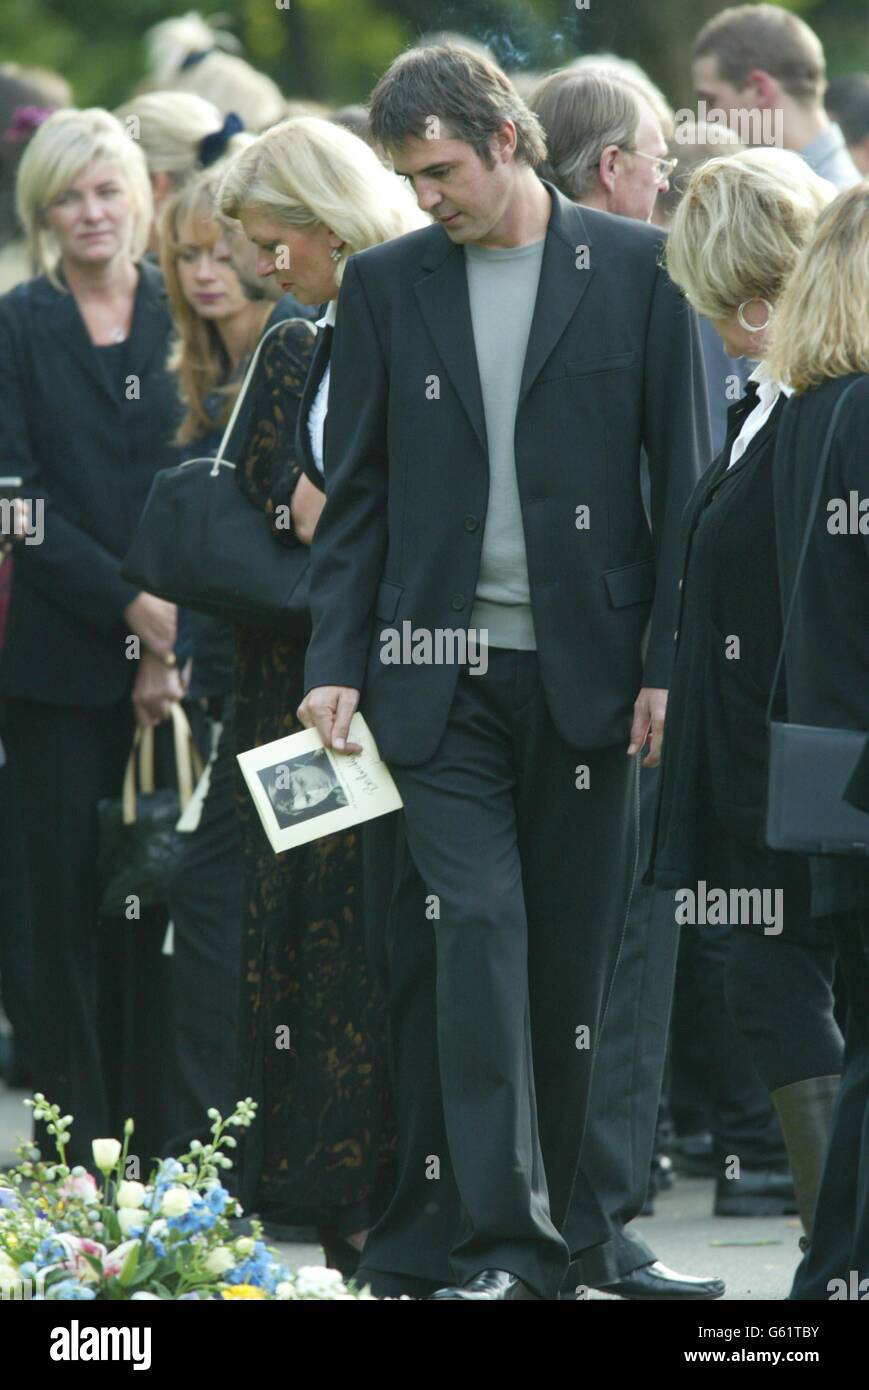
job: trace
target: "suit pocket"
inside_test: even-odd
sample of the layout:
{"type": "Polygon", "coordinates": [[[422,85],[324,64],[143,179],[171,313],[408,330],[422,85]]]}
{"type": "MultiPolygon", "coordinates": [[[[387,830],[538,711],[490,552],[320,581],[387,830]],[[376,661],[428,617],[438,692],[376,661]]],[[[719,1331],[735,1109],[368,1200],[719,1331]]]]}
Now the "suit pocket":
{"type": "Polygon", "coordinates": [[[608,571],[603,574],[612,607],[620,608],[644,602],[652,602],[655,590],[655,563],[653,558],[608,571]]]}
{"type": "Polygon", "coordinates": [[[563,374],[569,376],[579,376],[626,368],[632,365],[636,359],[636,352],[632,350],[604,357],[591,358],[563,363],[563,374]]]}
{"type": "Polygon", "coordinates": [[[375,608],[375,616],[382,621],[390,622],[395,618],[403,591],[403,587],[392,582],[384,580],[379,584],[375,608]]]}

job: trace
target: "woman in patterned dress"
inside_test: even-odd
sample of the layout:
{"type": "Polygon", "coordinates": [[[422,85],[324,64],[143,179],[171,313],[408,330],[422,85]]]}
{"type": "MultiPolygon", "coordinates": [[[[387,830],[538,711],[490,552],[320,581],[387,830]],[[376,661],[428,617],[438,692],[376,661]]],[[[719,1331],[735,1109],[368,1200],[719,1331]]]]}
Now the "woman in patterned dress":
{"type": "MultiPolygon", "coordinates": [[[[384,1010],[365,951],[361,835],[357,830],[330,835],[284,854],[273,854],[245,789],[240,791],[247,880],[243,958],[240,1086],[260,1102],[259,1117],[242,1155],[242,1203],[274,1223],[316,1226],[329,1262],[351,1273],[368,1230],[389,1193],[394,1142],[386,1061],[384,1010]]],[[[277,125],[231,163],[217,198],[223,215],[238,219],[259,250],[257,269],[304,303],[329,305],[317,327],[296,319],[273,332],[261,355],[249,437],[239,482],[248,498],[272,517],[275,536],[289,545],[309,544],[323,503],[322,451],[331,328],[343,268],[348,255],[420,225],[423,219],[406,189],[358,137],[321,119],[301,117],[277,125]]],[[[304,692],[305,640],[239,627],[236,648],[236,744],[240,752],[302,729],[295,712],[304,692]]]]}

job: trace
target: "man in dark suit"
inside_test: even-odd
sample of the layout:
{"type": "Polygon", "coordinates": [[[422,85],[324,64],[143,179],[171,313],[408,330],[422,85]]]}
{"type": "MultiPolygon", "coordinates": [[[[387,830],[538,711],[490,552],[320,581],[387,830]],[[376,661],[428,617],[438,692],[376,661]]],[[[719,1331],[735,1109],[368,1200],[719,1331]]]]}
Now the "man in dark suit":
{"type": "Polygon", "coordinates": [[[661,234],[643,225],[575,207],[534,174],[546,150],[539,124],[495,65],[460,48],[437,47],[406,53],[391,66],[372,94],[372,128],[437,224],[352,258],[344,277],[334,338],[326,452],[327,498],[313,549],[313,630],[301,717],[338,750],[347,750],[349,721],[360,702],[405,803],[387,942],[393,1071],[400,1132],[398,1190],[366,1246],[360,1272],[376,1293],[414,1292],[459,1299],[556,1298],[567,1271],[569,1251],[560,1233],[573,1189],[601,1020],[623,929],[636,853],[636,754],[650,741],[647,762],[658,759],[673,638],[678,518],[709,444],[697,324],[659,266],[661,234]],[[486,661],[384,661],[403,622],[433,637],[458,629],[486,661]],[[652,485],[652,535],[641,503],[639,457],[645,442],[652,485]]]}

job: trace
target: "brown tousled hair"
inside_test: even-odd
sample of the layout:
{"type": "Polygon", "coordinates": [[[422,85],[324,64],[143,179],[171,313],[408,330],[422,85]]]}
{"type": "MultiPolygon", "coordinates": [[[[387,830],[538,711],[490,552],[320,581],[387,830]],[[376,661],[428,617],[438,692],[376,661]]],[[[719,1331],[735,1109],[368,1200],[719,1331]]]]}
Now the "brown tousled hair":
{"type": "Polygon", "coordinates": [[[469,143],[488,167],[494,166],[489,140],[510,119],[517,130],[517,158],[535,169],[546,157],[546,140],[539,122],[499,67],[488,58],[459,45],[447,44],[411,49],[396,58],[374,88],[370,105],[371,135],[376,144],[391,152],[410,136],[424,137],[433,117],[442,123],[452,137],[469,143]]]}

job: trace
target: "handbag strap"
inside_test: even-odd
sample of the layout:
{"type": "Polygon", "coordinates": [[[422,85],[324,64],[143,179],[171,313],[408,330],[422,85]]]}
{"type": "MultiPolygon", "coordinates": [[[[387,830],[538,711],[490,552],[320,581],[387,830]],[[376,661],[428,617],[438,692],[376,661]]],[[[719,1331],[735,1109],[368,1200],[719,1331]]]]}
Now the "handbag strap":
{"type": "Polygon", "coordinates": [[[173,731],[176,773],[181,810],[183,811],[190,799],[196,782],[202,775],[203,767],[194,743],[191,728],[184,712],[178,703],[173,702],[170,707],[173,731]]]}
{"type": "MultiPolygon", "coordinates": [[[[122,792],[122,818],[124,826],[134,824],[137,818],[136,798],[137,794],[136,768],[137,754],[139,769],[138,790],[145,795],[155,791],[154,772],[154,728],[138,726],[136,730],[125,770],[122,792]]],[[[195,744],[189,722],[181,706],[173,701],[170,707],[173,731],[176,774],[181,811],[185,808],[192,795],[195,784],[202,776],[204,767],[195,744]]]]}
{"type": "Polygon", "coordinates": [[[810,500],[807,521],[802,540],[786,615],[783,626],[783,634],[769,695],[766,713],[766,726],[770,724],[775,696],[785,655],[786,644],[795,607],[798,586],[806,559],[832,447],[835,430],[846,399],[859,381],[853,381],[840,395],[831,416],[826,432],[810,500]]]}
{"type": "MultiPolygon", "coordinates": [[[[271,335],[284,326],[288,320],[280,320],[261,335],[250,361],[216,454],[211,474],[215,476],[221,464],[235,469],[235,464],[224,457],[229,445],[233,430],[242,408],[254,375],[262,349],[271,335]]],[[[299,320],[306,324],[316,337],[316,327],[308,320],[299,320]]]]}

